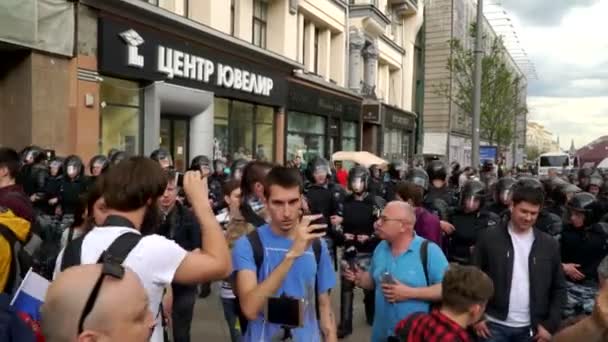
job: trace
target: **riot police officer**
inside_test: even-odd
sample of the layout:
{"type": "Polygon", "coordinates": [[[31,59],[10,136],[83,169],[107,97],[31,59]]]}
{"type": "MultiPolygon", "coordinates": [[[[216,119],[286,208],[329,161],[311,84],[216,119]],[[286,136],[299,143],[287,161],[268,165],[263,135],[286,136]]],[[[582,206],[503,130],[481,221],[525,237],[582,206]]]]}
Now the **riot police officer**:
{"type": "Polygon", "coordinates": [[[578,171],[578,184],[577,184],[581,189],[586,190],[588,189],[590,179],[594,171],[590,168],[583,168],[578,171]]]}
{"type": "Polygon", "coordinates": [[[561,236],[562,267],[567,280],[567,286],[568,300],[563,312],[563,318],[577,316],[583,314],[588,315],[592,312],[595,296],[598,290],[597,268],[599,264],[608,253],[608,224],[598,223],[597,202],[595,196],[589,193],[582,192],[574,195],[568,203],[569,223],[565,226],[561,236]]]}
{"type": "Polygon", "coordinates": [[[89,169],[90,175],[88,181],[88,187],[91,187],[95,182],[97,178],[109,168],[110,162],[106,156],[102,155],[96,155],[90,159],[89,164],[89,169]]]}
{"type": "Polygon", "coordinates": [[[488,210],[484,209],[484,203],[486,196],[486,187],[482,182],[475,180],[470,180],[463,186],[458,207],[450,216],[449,220],[453,225],[455,229],[449,236],[448,243],[448,259],[453,262],[457,262],[461,264],[469,264],[471,255],[472,249],[476,242],[478,237],[485,229],[496,226],[500,221],[500,217],[496,214],[488,210]]]}
{"type": "Polygon", "coordinates": [[[378,165],[372,165],[369,169],[370,175],[369,192],[375,196],[383,196],[384,192],[383,188],[384,184],[382,177],[382,171],[378,165]]]}
{"type": "MultiPolygon", "coordinates": [[[[342,225],[344,234],[344,251],[342,265],[352,267],[353,263],[363,270],[368,269],[372,254],[379,241],[374,235],[374,223],[377,219],[385,203],[382,198],[370,194],[367,188],[370,176],[368,169],[361,166],[355,166],[349,171],[348,186],[351,192],[344,200],[342,225]]],[[[338,329],[338,338],[344,338],[352,333],[352,313],[354,284],[342,277],[341,288],[340,313],[340,321],[338,329]]],[[[364,304],[367,323],[371,325],[373,321],[374,311],[374,291],[364,290],[364,304]]]]}
{"type": "Polygon", "coordinates": [[[150,158],[158,162],[163,169],[166,170],[172,169],[175,167],[174,166],[171,154],[166,150],[162,148],[160,148],[155,150],[151,153],[150,158]]]}
{"type": "Polygon", "coordinates": [[[428,166],[426,170],[429,182],[424,201],[424,205],[429,211],[434,211],[428,208],[433,208],[436,201],[440,200],[444,202],[449,206],[453,206],[455,203],[455,199],[451,190],[447,185],[447,169],[444,163],[438,160],[433,160],[428,166]]]}
{"type": "Polygon", "coordinates": [[[564,221],[568,221],[566,205],[569,200],[577,193],[581,191],[576,185],[569,183],[562,179],[556,177],[549,180],[549,183],[546,188],[547,198],[545,206],[547,211],[556,215],[564,221]]]}
{"type": "Polygon", "coordinates": [[[383,196],[384,200],[388,202],[392,201],[396,199],[396,192],[397,184],[401,181],[405,179],[407,172],[407,164],[401,160],[391,162],[388,166],[387,175],[388,179],[385,180],[383,188],[383,196]]]}
{"type": "Polygon", "coordinates": [[[124,160],[128,158],[128,154],[124,151],[117,150],[110,154],[109,157],[110,165],[116,165],[124,160]]]}
{"type": "Polygon", "coordinates": [[[331,255],[334,261],[335,267],[337,267],[336,260],[336,251],[337,245],[341,242],[342,237],[340,224],[342,220],[342,204],[344,197],[344,193],[341,187],[337,185],[331,179],[331,173],[329,161],[321,157],[317,157],[307,164],[307,171],[306,173],[309,177],[309,182],[305,189],[305,196],[309,214],[322,214],[323,216],[318,222],[328,224],[329,228],[325,239],[331,255]]]}
{"type": "Polygon", "coordinates": [[[592,194],[597,197],[599,194],[604,183],[604,179],[600,173],[596,171],[596,172],[591,175],[589,179],[589,183],[587,189],[584,189],[588,192],[592,194]]]}
{"type": "Polygon", "coordinates": [[[509,208],[511,204],[512,189],[516,182],[515,178],[507,177],[503,177],[498,180],[494,187],[493,196],[493,201],[488,205],[486,209],[491,212],[499,216],[503,216],[509,208]]]}
{"type": "Polygon", "coordinates": [[[48,168],[45,162],[47,157],[43,150],[36,146],[31,146],[25,154],[24,159],[25,164],[23,166],[21,171],[23,175],[22,179],[23,183],[23,189],[27,196],[29,196],[34,208],[40,211],[41,200],[44,198],[44,190],[48,175],[48,168]]]}
{"type": "Polygon", "coordinates": [[[75,208],[79,205],[80,195],[86,191],[88,183],[84,176],[84,168],[82,160],[77,155],[71,155],[65,159],[63,168],[65,171],[64,177],[62,178],[59,196],[59,203],[63,217],[61,223],[62,230],[71,226],[74,220],[74,216],[75,208]]]}

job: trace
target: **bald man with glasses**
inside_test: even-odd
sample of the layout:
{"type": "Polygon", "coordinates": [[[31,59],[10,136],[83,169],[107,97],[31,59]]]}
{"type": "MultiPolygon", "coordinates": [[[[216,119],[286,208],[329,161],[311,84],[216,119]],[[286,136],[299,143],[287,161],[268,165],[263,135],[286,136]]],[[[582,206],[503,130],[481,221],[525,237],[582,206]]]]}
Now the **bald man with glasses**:
{"type": "Polygon", "coordinates": [[[354,270],[348,269],[344,271],[344,277],[364,289],[375,290],[375,315],[372,330],[372,342],[386,341],[394,335],[394,329],[398,321],[415,312],[429,312],[431,303],[441,300],[441,283],[448,264],[446,257],[437,245],[416,235],[414,229],[416,218],[414,210],[408,203],[394,201],[387,204],[381,216],[375,224],[376,235],[383,240],[376,248],[373,254],[369,271],[365,272],[355,266],[354,270]],[[423,259],[427,259],[424,266],[423,259]]]}
{"type": "Polygon", "coordinates": [[[121,341],[144,342],[149,341],[155,325],[154,318],[149,308],[147,294],[138,277],[134,272],[119,265],[107,264],[89,264],[71,267],[60,273],[49,288],[41,311],[42,319],[42,330],[47,342],[89,342],[121,341]]]}

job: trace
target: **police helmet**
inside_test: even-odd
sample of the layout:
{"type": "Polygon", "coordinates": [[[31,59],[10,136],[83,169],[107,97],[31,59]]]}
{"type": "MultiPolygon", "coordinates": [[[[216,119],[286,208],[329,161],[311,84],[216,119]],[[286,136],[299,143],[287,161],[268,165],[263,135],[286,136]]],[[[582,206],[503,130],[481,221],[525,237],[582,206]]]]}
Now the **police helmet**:
{"type": "Polygon", "coordinates": [[[73,178],[80,176],[82,174],[84,170],[84,166],[82,161],[79,156],[74,155],[70,155],[65,159],[64,163],[64,167],[65,173],[68,177],[73,178]]]}
{"type": "Polygon", "coordinates": [[[494,186],[494,191],[495,201],[500,202],[504,204],[508,203],[512,194],[512,190],[517,181],[511,177],[503,177],[498,180],[494,186]]]}
{"type": "Polygon", "coordinates": [[[55,157],[49,164],[49,168],[51,171],[52,173],[52,169],[56,168],[57,170],[56,176],[60,175],[63,173],[64,159],[60,157],[55,157]]]}
{"type": "Polygon", "coordinates": [[[109,158],[111,166],[112,165],[116,165],[128,158],[128,154],[124,151],[116,151],[116,152],[112,154],[109,158]]]}
{"type": "Polygon", "coordinates": [[[444,163],[439,160],[432,160],[434,161],[430,162],[426,169],[426,171],[430,180],[431,181],[436,180],[440,180],[445,181],[447,177],[447,169],[444,163]]]}
{"type": "Polygon", "coordinates": [[[160,148],[155,150],[151,153],[150,158],[161,164],[161,167],[166,168],[172,168],[173,166],[173,162],[171,154],[166,150],[162,148],[160,148]]]}
{"type": "Polygon", "coordinates": [[[405,178],[408,170],[407,165],[404,160],[396,160],[391,162],[388,166],[387,171],[391,179],[400,180],[406,179],[405,178]]]}
{"type": "Polygon", "coordinates": [[[306,172],[308,177],[311,182],[315,183],[315,174],[319,174],[321,176],[325,175],[325,179],[326,178],[331,175],[331,170],[329,162],[325,158],[317,156],[307,164],[306,172]]]}
{"type": "Polygon", "coordinates": [[[356,194],[360,194],[364,193],[367,189],[368,182],[369,178],[369,171],[365,167],[357,165],[349,170],[348,179],[348,187],[352,192],[356,194]]]}
{"type": "Polygon", "coordinates": [[[99,175],[100,174],[104,172],[108,169],[110,163],[108,158],[104,155],[97,155],[93,157],[92,157],[90,161],[89,162],[89,170],[92,175],[95,175],[94,169],[98,168],[100,169],[99,175]]]}
{"type": "Polygon", "coordinates": [[[411,170],[411,171],[408,175],[407,180],[424,189],[425,190],[427,190],[429,186],[429,177],[426,172],[423,169],[419,168],[415,168],[411,170]]]}
{"type": "Polygon", "coordinates": [[[585,192],[581,192],[574,195],[567,204],[567,208],[572,211],[583,213],[585,217],[584,225],[586,226],[590,225],[594,223],[597,206],[597,201],[595,196],[590,193],[585,192]]]}
{"type": "Polygon", "coordinates": [[[46,159],[46,155],[43,149],[37,146],[30,146],[23,151],[23,162],[26,164],[33,164],[41,162],[46,159]]]}
{"type": "Polygon", "coordinates": [[[205,168],[205,171],[209,171],[211,166],[211,162],[209,158],[207,156],[203,155],[198,155],[192,159],[189,169],[195,171],[203,171],[205,168]]]}
{"type": "Polygon", "coordinates": [[[462,208],[474,211],[479,210],[483,204],[484,200],[486,196],[486,188],[484,184],[480,181],[476,180],[468,180],[464,185],[461,191],[460,198],[460,204],[462,208]]]}

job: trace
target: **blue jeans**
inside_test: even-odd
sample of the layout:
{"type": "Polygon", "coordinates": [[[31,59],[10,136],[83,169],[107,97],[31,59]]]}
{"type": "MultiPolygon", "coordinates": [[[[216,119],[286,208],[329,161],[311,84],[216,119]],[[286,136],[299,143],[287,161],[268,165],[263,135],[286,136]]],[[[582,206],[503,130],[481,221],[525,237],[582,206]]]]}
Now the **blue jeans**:
{"type": "Polygon", "coordinates": [[[237,306],[236,299],[225,298],[221,298],[223,306],[224,314],[230,333],[231,338],[231,342],[241,342],[241,333],[236,327],[238,315],[237,314],[237,306]]]}
{"type": "Polygon", "coordinates": [[[530,327],[514,328],[488,321],[487,324],[488,328],[490,331],[491,337],[487,339],[480,339],[480,341],[487,342],[527,342],[532,341],[531,333],[530,327]]]}

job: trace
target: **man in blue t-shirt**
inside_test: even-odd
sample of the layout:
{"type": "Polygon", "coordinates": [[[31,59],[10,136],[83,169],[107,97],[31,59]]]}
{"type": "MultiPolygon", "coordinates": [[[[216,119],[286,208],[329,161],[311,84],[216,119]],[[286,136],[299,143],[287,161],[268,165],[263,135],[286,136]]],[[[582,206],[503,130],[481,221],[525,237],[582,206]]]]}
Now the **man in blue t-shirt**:
{"type": "Polygon", "coordinates": [[[335,286],[336,278],[327,247],[322,238],[318,265],[312,246],[314,240],[324,237],[325,233],[316,233],[312,230],[326,228],[326,225],[310,223],[322,215],[301,217],[302,179],[297,170],[283,167],[274,167],[266,177],[264,187],[267,210],[271,218],[271,223],[261,226],[257,230],[263,250],[263,259],[260,269],[257,269],[252,246],[247,236],[238,239],[233,249],[233,261],[235,276],[236,294],[239,299],[242,312],[249,321],[243,341],[274,341],[289,337],[294,341],[310,342],[323,341],[336,341],[336,327],[328,290],[335,286]],[[272,317],[265,317],[269,298],[275,298],[272,302],[276,304],[276,298],[294,300],[300,305],[300,323],[288,328],[270,321],[272,317]],[[315,305],[315,296],[317,296],[320,322],[318,322],[315,305]]]}
{"type": "Polygon", "coordinates": [[[405,202],[394,201],[387,204],[380,218],[375,225],[377,236],[383,240],[376,248],[373,254],[369,271],[364,272],[355,266],[354,270],[347,268],[343,271],[344,277],[352,281],[361,288],[370,290],[375,288],[375,315],[373,324],[371,342],[385,342],[389,336],[393,336],[395,327],[398,322],[414,312],[429,312],[431,302],[441,301],[441,283],[448,264],[446,257],[436,244],[429,242],[427,246],[427,263],[426,267],[428,282],[421,260],[421,247],[425,240],[414,233],[414,228],[416,220],[414,209],[405,202]]]}

